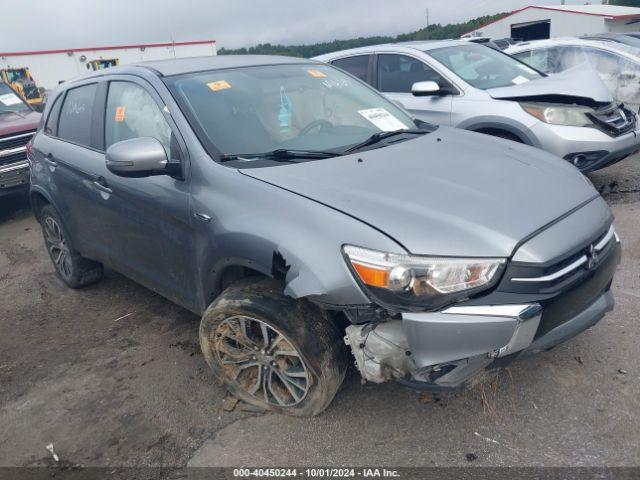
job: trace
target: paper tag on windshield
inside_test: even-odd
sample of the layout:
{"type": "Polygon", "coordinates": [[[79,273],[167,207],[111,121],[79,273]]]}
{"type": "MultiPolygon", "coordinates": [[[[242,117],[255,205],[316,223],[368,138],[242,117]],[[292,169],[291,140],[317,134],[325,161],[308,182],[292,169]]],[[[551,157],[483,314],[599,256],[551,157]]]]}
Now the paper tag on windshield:
{"type": "Polygon", "coordinates": [[[7,93],[9,94],[0,95],[0,102],[5,105],[8,106],[14,105],[16,104],[20,104],[21,102],[20,98],[16,95],[12,93],[7,93]]]}
{"type": "Polygon", "coordinates": [[[358,113],[382,131],[394,131],[407,129],[407,126],[383,108],[370,108],[372,109],[359,110],[358,113]]]}
{"type": "Polygon", "coordinates": [[[530,81],[526,77],[520,76],[518,76],[512,79],[512,83],[516,85],[522,84],[530,81]]]}

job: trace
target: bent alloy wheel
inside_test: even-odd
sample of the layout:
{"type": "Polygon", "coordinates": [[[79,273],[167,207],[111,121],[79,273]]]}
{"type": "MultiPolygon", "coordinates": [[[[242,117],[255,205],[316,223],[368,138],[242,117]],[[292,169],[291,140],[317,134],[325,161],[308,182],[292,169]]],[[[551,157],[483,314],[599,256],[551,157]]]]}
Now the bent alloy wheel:
{"type": "Polygon", "coordinates": [[[298,404],[306,397],[310,384],[310,374],[302,357],[281,332],[257,319],[244,316],[233,316],[222,321],[218,326],[215,333],[215,349],[225,374],[242,386],[245,391],[256,398],[272,405],[286,407],[298,404]]]}
{"type": "Polygon", "coordinates": [[[59,275],[68,282],[73,273],[73,266],[71,260],[71,254],[66,242],[61,228],[57,221],[52,216],[47,216],[44,220],[43,226],[45,242],[50,256],[59,275]]]}
{"type": "Polygon", "coordinates": [[[219,295],[202,316],[199,333],[202,352],[213,373],[235,397],[258,408],[298,416],[311,416],[319,414],[327,408],[342,383],[348,364],[346,347],[342,339],[342,333],[328,314],[304,298],[297,300],[283,295],[283,283],[269,278],[253,277],[236,282],[219,295]]]}

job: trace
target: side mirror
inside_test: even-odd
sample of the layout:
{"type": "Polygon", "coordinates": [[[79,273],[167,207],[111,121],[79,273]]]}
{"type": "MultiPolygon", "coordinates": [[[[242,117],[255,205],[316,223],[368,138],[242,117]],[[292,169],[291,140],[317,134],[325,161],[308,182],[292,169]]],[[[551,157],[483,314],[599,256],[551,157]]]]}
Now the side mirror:
{"type": "Polygon", "coordinates": [[[417,82],[412,85],[411,91],[414,96],[436,96],[441,95],[441,91],[439,86],[436,82],[432,81],[420,81],[422,82],[417,82]]]}
{"type": "Polygon", "coordinates": [[[412,94],[415,96],[440,96],[440,97],[452,95],[457,95],[459,92],[455,88],[451,86],[447,86],[441,87],[436,82],[432,81],[425,81],[421,82],[417,82],[412,85],[412,94]]]}
{"type": "Polygon", "coordinates": [[[109,171],[117,175],[127,177],[140,177],[156,175],[169,175],[175,173],[174,169],[168,161],[167,154],[164,147],[157,139],[150,137],[140,137],[115,143],[108,148],[106,152],[106,165],[109,171]]]}

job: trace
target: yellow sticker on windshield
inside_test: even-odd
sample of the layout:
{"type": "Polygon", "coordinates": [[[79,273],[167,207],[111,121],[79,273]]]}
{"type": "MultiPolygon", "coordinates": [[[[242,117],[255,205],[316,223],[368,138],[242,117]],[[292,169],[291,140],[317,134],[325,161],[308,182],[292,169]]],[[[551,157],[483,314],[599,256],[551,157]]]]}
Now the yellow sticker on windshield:
{"type": "Polygon", "coordinates": [[[207,83],[207,85],[213,92],[231,88],[231,86],[227,81],[223,80],[219,81],[218,81],[207,83]]]}
{"type": "Polygon", "coordinates": [[[309,70],[306,71],[312,76],[318,78],[322,78],[327,76],[326,74],[321,71],[313,69],[309,70]]]}

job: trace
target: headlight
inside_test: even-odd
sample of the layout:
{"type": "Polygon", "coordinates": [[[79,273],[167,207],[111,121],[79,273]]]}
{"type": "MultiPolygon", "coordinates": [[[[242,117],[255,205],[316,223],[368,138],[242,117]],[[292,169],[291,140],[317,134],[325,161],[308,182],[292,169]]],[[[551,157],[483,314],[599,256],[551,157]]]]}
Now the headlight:
{"type": "Polygon", "coordinates": [[[421,306],[433,308],[467,297],[474,293],[492,287],[496,283],[505,264],[506,260],[502,258],[464,258],[419,256],[387,253],[349,245],[344,245],[343,251],[355,276],[372,294],[384,303],[395,305],[421,306]]]}
{"type": "Polygon", "coordinates": [[[593,109],[588,107],[568,105],[547,104],[541,103],[520,103],[521,107],[528,113],[545,123],[554,125],[575,126],[585,127],[594,125],[587,114],[593,113],[593,109]]]}

